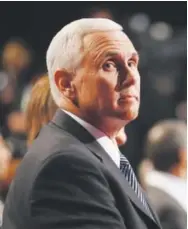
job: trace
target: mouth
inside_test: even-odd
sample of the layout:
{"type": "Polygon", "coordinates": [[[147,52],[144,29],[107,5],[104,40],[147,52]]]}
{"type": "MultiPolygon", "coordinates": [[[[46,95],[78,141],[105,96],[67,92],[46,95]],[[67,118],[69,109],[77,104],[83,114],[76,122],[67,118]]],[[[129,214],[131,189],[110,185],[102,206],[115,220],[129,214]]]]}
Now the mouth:
{"type": "Polygon", "coordinates": [[[120,102],[125,102],[134,101],[138,101],[139,99],[137,98],[139,97],[133,94],[124,94],[126,95],[121,95],[119,99],[117,100],[120,102]]]}

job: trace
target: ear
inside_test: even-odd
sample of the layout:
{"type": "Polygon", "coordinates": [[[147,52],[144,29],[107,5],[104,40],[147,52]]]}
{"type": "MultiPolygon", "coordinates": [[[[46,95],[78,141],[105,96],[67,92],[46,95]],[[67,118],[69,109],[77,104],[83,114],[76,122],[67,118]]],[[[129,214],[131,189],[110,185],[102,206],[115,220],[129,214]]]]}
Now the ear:
{"type": "Polygon", "coordinates": [[[73,78],[73,74],[64,69],[60,69],[62,70],[57,70],[55,73],[54,80],[55,78],[55,83],[60,92],[66,97],[70,99],[74,98],[75,94],[75,89],[72,83],[73,78]]]}

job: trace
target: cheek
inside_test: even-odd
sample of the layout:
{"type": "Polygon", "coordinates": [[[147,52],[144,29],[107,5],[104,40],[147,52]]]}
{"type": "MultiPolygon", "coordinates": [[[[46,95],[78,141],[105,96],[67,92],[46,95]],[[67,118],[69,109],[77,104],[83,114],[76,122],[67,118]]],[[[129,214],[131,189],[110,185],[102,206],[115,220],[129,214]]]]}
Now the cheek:
{"type": "Polygon", "coordinates": [[[101,109],[105,109],[106,111],[110,109],[115,109],[116,105],[117,97],[115,90],[116,82],[108,81],[104,79],[100,79],[100,83],[99,81],[97,85],[98,85],[97,96],[99,105],[101,109]]]}
{"type": "Polygon", "coordinates": [[[100,70],[98,74],[99,77],[98,78],[97,76],[98,80],[97,84],[100,90],[101,91],[105,94],[113,94],[115,91],[116,85],[117,87],[118,79],[118,73],[116,71],[112,72],[105,72],[102,70],[100,70]]]}
{"type": "Polygon", "coordinates": [[[117,82],[113,79],[112,79],[109,77],[108,79],[104,78],[100,78],[97,83],[98,87],[98,93],[99,97],[103,98],[108,99],[108,100],[113,98],[115,95],[115,90],[116,84],[117,82]]]}
{"type": "Polygon", "coordinates": [[[96,81],[93,77],[93,76],[88,74],[87,76],[82,79],[82,81],[77,88],[78,88],[79,92],[78,95],[78,99],[81,106],[90,107],[91,107],[95,105],[97,101],[97,97],[98,93],[96,81]]]}

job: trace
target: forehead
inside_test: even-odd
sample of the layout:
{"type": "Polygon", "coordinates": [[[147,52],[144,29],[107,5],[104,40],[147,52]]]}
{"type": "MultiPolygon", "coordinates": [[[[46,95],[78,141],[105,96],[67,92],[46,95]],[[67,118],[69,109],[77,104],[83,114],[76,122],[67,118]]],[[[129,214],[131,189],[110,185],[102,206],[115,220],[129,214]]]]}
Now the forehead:
{"type": "Polygon", "coordinates": [[[125,58],[133,53],[137,52],[136,51],[132,43],[125,33],[121,31],[113,31],[111,32],[98,32],[85,36],[84,41],[84,49],[88,55],[90,55],[93,59],[106,57],[110,52],[113,56],[113,53],[121,56],[125,58]]]}

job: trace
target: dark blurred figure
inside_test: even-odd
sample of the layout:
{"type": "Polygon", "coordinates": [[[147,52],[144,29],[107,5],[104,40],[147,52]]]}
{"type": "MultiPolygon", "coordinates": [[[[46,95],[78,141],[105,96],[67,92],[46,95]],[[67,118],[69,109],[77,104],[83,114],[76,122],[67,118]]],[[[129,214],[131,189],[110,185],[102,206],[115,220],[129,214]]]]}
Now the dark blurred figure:
{"type": "Polygon", "coordinates": [[[0,120],[1,132],[2,138],[5,144],[1,147],[1,151],[6,147],[6,148],[10,155],[6,168],[0,178],[1,188],[0,187],[1,196],[5,199],[8,188],[13,177],[16,169],[27,149],[26,140],[25,116],[24,111],[21,106],[21,101],[25,95],[23,93],[27,85],[30,81],[32,77],[31,71],[32,63],[32,52],[26,43],[23,40],[15,38],[8,41],[4,46],[1,57],[0,87],[0,110],[2,111],[0,114],[0,120]]]}
{"type": "MultiPolygon", "coordinates": [[[[15,174],[16,170],[20,163],[24,155],[27,151],[27,148],[37,135],[40,130],[40,128],[50,120],[56,110],[56,105],[54,104],[50,94],[49,81],[47,75],[41,75],[41,77],[36,83],[32,89],[32,91],[28,88],[27,94],[23,95],[28,98],[22,98],[23,102],[24,101],[22,113],[16,112],[16,111],[11,113],[8,118],[8,127],[12,134],[6,138],[0,135],[0,196],[0,200],[3,203],[6,197],[9,186],[15,174]],[[28,137],[28,145],[26,140],[28,137]]],[[[0,215],[1,217],[1,210],[0,215]]]]}
{"type": "Polygon", "coordinates": [[[17,167],[22,159],[22,158],[26,151],[26,138],[21,131],[25,130],[23,119],[24,121],[24,117],[21,117],[19,113],[17,115],[17,112],[12,112],[8,119],[8,126],[12,132],[12,133],[9,137],[5,138],[3,137],[1,133],[0,134],[0,226],[2,223],[2,215],[4,206],[4,202],[11,182],[15,174],[17,167]]]}
{"type": "Polygon", "coordinates": [[[107,18],[113,20],[114,20],[114,18],[113,14],[109,8],[101,6],[102,7],[94,7],[90,9],[88,16],[94,18],[107,18]]]}
{"type": "Polygon", "coordinates": [[[18,158],[24,156],[24,155],[26,151],[26,140],[27,136],[25,122],[25,114],[24,112],[14,111],[8,116],[8,127],[10,131],[10,135],[5,138],[11,150],[12,154],[13,157],[18,158]]]}
{"type": "Polygon", "coordinates": [[[7,168],[1,177],[0,181],[1,183],[1,196],[5,199],[11,181],[14,176],[17,167],[22,159],[24,155],[27,151],[27,136],[25,122],[25,105],[28,99],[32,85],[33,72],[35,71],[33,64],[33,55],[32,51],[29,47],[23,40],[19,39],[12,39],[6,43],[3,49],[2,56],[1,64],[2,70],[0,74],[0,110],[1,108],[0,121],[2,130],[1,131],[2,137],[10,154],[10,159],[7,168]]]}
{"type": "MultiPolygon", "coordinates": [[[[2,136],[1,134],[0,137],[0,194],[1,192],[2,191],[4,184],[5,180],[7,180],[7,171],[8,171],[11,159],[11,153],[8,147],[6,142],[2,136]]],[[[3,200],[3,199],[2,195],[0,195],[0,199],[3,200]]]]}
{"type": "Polygon", "coordinates": [[[159,122],[148,132],[145,148],[147,158],[142,165],[141,173],[144,169],[145,174],[140,174],[142,175],[141,179],[151,201],[155,208],[158,213],[162,225],[164,229],[185,229],[186,227],[187,210],[186,195],[186,182],[187,160],[187,131],[186,124],[182,121],[174,120],[173,119],[159,122]]]}
{"type": "Polygon", "coordinates": [[[2,137],[4,144],[1,144],[0,153],[5,152],[3,153],[7,152],[7,156],[5,158],[5,162],[1,157],[1,165],[2,163],[6,166],[3,170],[3,172],[0,177],[0,194],[4,202],[9,188],[9,186],[14,176],[15,172],[16,169],[22,159],[24,155],[27,151],[26,138],[27,138],[25,124],[25,114],[20,112],[14,111],[9,115],[8,120],[8,127],[10,131],[10,133],[5,139],[2,135],[2,137]]]}
{"type": "MultiPolygon", "coordinates": [[[[15,111],[10,114],[8,118],[8,127],[11,133],[7,138],[3,138],[3,136],[0,136],[0,163],[1,167],[0,174],[0,199],[3,203],[5,199],[11,182],[15,174],[16,170],[20,163],[24,155],[27,151],[27,148],[37,135],[40,130],[40,128],[50,120],[56,110],[56,105],[54,104],[50,94],[50,90],[48,77],[45,75],[41,75],[38,81],[27,90],[24,95],[22,99],[22,112],[17,112],[15,111]],[[28,142],[26,141],[28,138],[28,142]]],[[[1,210],[0,215],[1,217],[1,210]]]]}
{"type": "Polygon", "coordinates": [[[30,81],[32,77],[32,72],[31,68],[32,60],[32,53],[28,46],[25,42],[20,39],[12,39],[6,43],[3,49],[1,58],[0,87],[0,109],[4,112],[1,112],[0,119],[1,126],[3,126],[3,131],[4,136],[9,134],[9,130],[6,124],[8,115],[13,111],[20,112],[20,104],[22,96],[23,91],[25,87],[30,81]]]}
{"type": "Polygon", "coordinates": [[[7,179],[7,171],[8,171],[11,159],[11,154],[3,137],[0,132],[0,227],[2,224],[2,215],[4,207],[4,197],[3,193],[5,184],[7,179]]]}
{"type": "Polygon", "coordinates": [[[14,39],[12,40],[11,40],[5,44],[2,56],[2,62],[4,70],[8,73],[13,77],[18,78],[23,71],[28,67],[31,61],[31,55],[28,48],[26,43],[23,40],[19,39],[14,39]]]}

